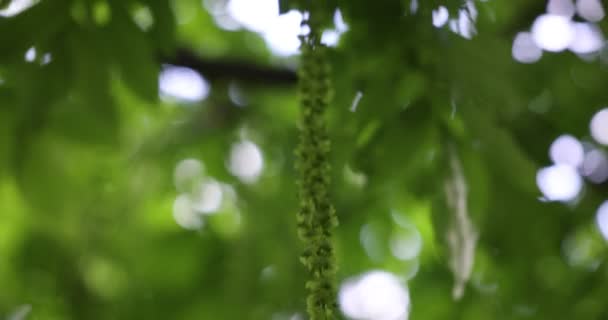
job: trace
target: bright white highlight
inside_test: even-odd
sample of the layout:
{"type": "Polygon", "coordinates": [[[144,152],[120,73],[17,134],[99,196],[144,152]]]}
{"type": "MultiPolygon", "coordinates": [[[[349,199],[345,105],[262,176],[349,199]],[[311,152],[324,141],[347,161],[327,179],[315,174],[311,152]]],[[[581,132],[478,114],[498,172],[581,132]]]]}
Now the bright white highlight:
{"type": "Polygon", "coordinates": [[[348,31],[349,27],[348,26],[343,19],[343,17],[340,10],[338,8],[334,14],[333,20],[334,22],[335,29],[340,33],[348,31]]]}
{"type": "Polygon", "coordinates": [[[561,15],[547,14],[543,14],[536,18],[531,29],[532,36],[536,44],[541,48],[548,51],[557,52],[565,50],[572,41],[575,35],[575,32],[570,19],[561,15]]]}
{"type": "Polygon", "coordinates": [[[608,145],[608,108],[604,108],[595,114],[592,119],[590,123],[590,131],[593,138],[599,143],[604,145],[608,145]]]}
{"type": "MultiPolygon", "coordinates": [[[[299,49],[300,43],[298,36],[300,32],[301,28],[302,15],[297,11],[293,10],[279,16],[275,17],[271,26],[263,32],[264,39],[274,53],[283,56],[288,56],[297,53],[299,49]]],[[[248,2],[257,3],[257,1],[248,0],[248,2]]]]}
{"type": "Polygon", "coordinates": [[[279,5],[277,0],[258,0],[254,1],[248,0],[230,0],[227,7],[228,11],[232,17],[245,27],[250,30],[257,32],[265,32],[271,28],[274,20],[279,16],[279,5]]]}
{"type": "Polygon", "coordinates": [[[420,234],[416,228],[410,225],[406,230],[393,235],[390,241],[390,245],[391,253],[397,258],[401,260],[410,260],[416,258],[420,254],[422,247],[422,238],[420,234]]]}
{"type": "Polygon", "coordinates": [[[234,17],[227,12],[227,2],[223,0],[204,0],[204,5],[213,16],[216,24],[221,28],[226,30],[235,31],[241,28],[241,24],[238,23],[234,18],[234,17]]]}
{"type": "Polygon", "coordinates": [[[598,51],[604,46],[604,38],[600,29],[596,25],[589,23],[573,23],[573,27],[575,35],[568,47],[570,51],[580,54],[586,54],[598,51]]]}
{"type": "Polygon", "coordinates": [[[470,19],[474,21],[476,20],[478,15],[478,11],[476,7],[475,2],[472,0],[467,0],[465,4],[467,12],[470,17],[470,19]]]}
{"type": "Polygon", "coordinates": [[[582,166],[581,170],[581,174],[584,176],[590,181],[597,184],[602,183],[608,180],[608,158],[604,152],[598,149],[593,149],[585,154],[585,157],[582,166]]]}
{"type": "Polygon", "coordinates": [[[185,102],[197,102],[202,100],[208,96],[210,89],[208,82],[197,72],[189,68],[173,66],[165,66],[161,72],[159,78],[159,87],[162,98],[174,99],[185,102]]]}
{"type": "Polygon", "coordinates": [[[333,47],[337,45],[341,36],[344,32],[348,31],[349,27],[344,21],[340,10],[336,10],[333,18],[334,24],[335,29],[326,30],[323,32],[321,41],[326,45],[333,47]]]}
{"type": "Polygon", "coordinates": [[[475,27],[473,23],[472,24],[473,19],[469,12],[467,10],[461,9],[460,11],[459,9],[458,26],[458,34],[467,39],[471,39],[473,36],[475,32],[475,27]]]}
{"type": "Polygon", "coordinates": [[[220,28],[231,31],[236,31],[240,29],[241,27],[239,23],[231,16],[227,14],[216,14],[218,15],[214,15],[214,20],[215,22],[220,28]]]}
{"type": "Polygon", "coordinates": [[[403,285],[396,276],[388,272],[376,270],[367,273],[355,279],[351,279],[342,284],[339,293],[340,308],[345,315],[351,319],[370,320],[405,320],[408,318],[410,309],[410,301],[409,292],[407,286],[403,285]]]}
{"type": "Polygon", "coordinates": [[[193,208],[192,203],[188,195],[182,194],[177,197],[174,202],[173,207],[173,216],[176,223],[180,226],[185,229],[192,230],[196,230],[202,228],[203,222],[201,216],[196,213],[193,208]]]}
{"type": "Polygon", "coordinates": [[[582,165],[584,158],[584,152],[583,145],[574,137],[570,135],[561,135],[552,143],[549,150],[549,154],[552,161],[556,164],[560,164],[569,165],[573,167],[578,167],[582,165]]]}
{"type": "Polygon", "coordinates": [[[10,17],[15,16],[21,13],[31,7],[35,4],[37,3],[37,1],[31,0],[12,0],[8,6],[8,7],[2,10],[0,10],[0,16],[5,17],[10,17]]]}
{"type": "Polygon", "coordinates": [[[608,201],[604,201],[600,206],[597,211],[596,218],[596,222],[599,229],[603,237],[607,240],[608,240],[608,201]]]}
{"type": "Polygon", "coordinates": [[[435,10],[432,11],[432,22],[434,26],[438,28],[442,27],[447,23],[450,30],[466,39],[471,39],[476,32],[475,24],[474,23],[478,14],[478,12],[473,1],[467,1],[465,4],[465,8],[458,10],[458,18],[449,19],[449,10],[444,6],[440,6],[435,10]]]}
{"type": "Polygon", "coordinates": [[[259,148],[255,143],[246,140],[233,145],[231,151],[230,159],[228,167],[232,174],[239,178],[242,181],[246,183],[251,183],[256,181],[261,173],[263,168],[263,157],[259,148]]]}
{"type": "Polygon", "coordinates": [[[448,22],[449,14],[448,10],[445,6],[441,6],[434,10],[432,12],[432,22],[433,26],[439,28],[443,26],[448,22]]]}
{"type": "Polygon", "coordinates": [[[358,105],[363,96],[363,94],[361,91],[357,91],[354,98],[352,103],[350,109],[351,112],[355,112],[358,105]]]}
{"type": "Polygon", "coordinates": [[[574,167],[568,165],[559,164],[543,168],[538,171],[536,178],[537,184],[540,190],[548,201],[555,201],[568,202],[574,200],[578,195],[582,188],[582,179],[574,167]]]}
{"type": "Polygon", "coordinates": [[[277,55],[286,56],[297,53],[299,48],[299,41],[298,36],[301,31],[301,27],[302,15],[297,11],[293,10],[279,16],[278,1],[274,0],[230,0],[227,7],[227,10],[231,17],[241,25],[250,30],[261,34],[272,51],[277,55]]]}
{"type": "Polygon", "coordinates": [[[331,47],[335,47],[338,43],[341,35],[338,31],[334,30],[326,30],[324,31],[323,31],[321,40],[323,44],[324,44],[331,47]]]}
{"type": "Polygon", "coordinates": [[[181,192],[191,192],[196,185],[198,184],[202,177],[203,169],[203,165],[200,161],[195,159],[189,158],[180,161],[176,166],[174,170],[174,182],[177,190],[181,192]]]}
{"type": "Polygon", "coordinates": [[[222,203],[223,194],[222,187],[218,182],[213,180],[209,180],[201,184],[195,195],[192,205],[194,210],[200,213],[207,214],[213,213],[217,211],[220,207],[222,203]]]}
{"type": "Polygon", "coordinates": [[[575,12],[575,6],[572,0],[549,0],[547,6],[547,13],[555,15],[559,15],[568,17],[572,17],[575,12]]]}
{"type": "Polygon", "coordinates": [[[30,47],[26,52],[24,57],[26,62],[32,62],[36,59],[37,53],[35,47],[30,47]]]}
{"type": "Polygon", "coordinates": [[[576,4],[576,8],[579,16],[580,16],[586,20],[592,22],[598,22],[604,18],[605,12],[603,7],[601,1],[597,0],[577,0],[576,4]]]}
{"type": "Polygon", "coordinates": [[[512,53],[513,58],[517,61],[521,63],[533,63],[538,61],[542,56],[542,49],[538,47],[532,37],[531,33],[527,32],[519,32],[516,36],[513,42],[512,53]]]}

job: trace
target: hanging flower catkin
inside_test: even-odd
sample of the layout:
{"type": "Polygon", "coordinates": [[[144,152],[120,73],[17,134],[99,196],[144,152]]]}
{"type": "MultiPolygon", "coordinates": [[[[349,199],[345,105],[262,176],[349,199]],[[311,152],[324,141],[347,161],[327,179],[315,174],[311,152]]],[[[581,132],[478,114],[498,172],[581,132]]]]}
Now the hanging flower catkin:
{"type": "Polygon", "coordinates": [[[310,30],[309,34],[301,37],[301,60],[298,72],[299,86],[299,96],[301,108],[301,121],[300,142],[296,152],[298,159],[296,166],[299,172],[299,188],[300,208],[297,216],[298,232],[306,247],[301,257],[302,262],[309,272],[309,279],[306,284],[309,294],[307,300],[307,309],[310,320],[326,320],[335,318],[337,306],[334,282],[335,267],[333,247],[331,241],[332,230],[337,224],[335,211],[330,201],[328,190],[330,182],[330,167],[328,159],[330,148],[330,142],[324,117],[324,112],[329,102],[331,94],[331,84],[329,78],[330,67],[327,58],[327,48],[321,44],[316,28],[309,23],[310,30]]]}

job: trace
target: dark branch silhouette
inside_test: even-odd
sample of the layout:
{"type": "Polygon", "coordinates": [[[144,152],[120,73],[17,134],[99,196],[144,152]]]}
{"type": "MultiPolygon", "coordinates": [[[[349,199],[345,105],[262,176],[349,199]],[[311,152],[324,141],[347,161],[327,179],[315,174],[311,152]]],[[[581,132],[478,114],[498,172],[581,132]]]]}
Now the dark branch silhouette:
{"type": "Polygon", "coordinates": [[[295,71],[281,68],[260,66],[241,61],[229,60],[212,60],[201,57],[186,49],[178,49],[173,58],[163,58],[163,63],[191,68],[199,72],[206,78],[212,81],[224,79],[229,80],[236,80],[249,83],[267,85],[295,85],[297,79],[295,71]]]}

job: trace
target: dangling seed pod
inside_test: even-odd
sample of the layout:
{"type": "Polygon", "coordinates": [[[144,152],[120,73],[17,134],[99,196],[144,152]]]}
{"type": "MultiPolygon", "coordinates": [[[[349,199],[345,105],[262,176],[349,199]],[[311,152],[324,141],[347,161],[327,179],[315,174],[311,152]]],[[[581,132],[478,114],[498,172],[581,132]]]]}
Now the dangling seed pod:
{"type": "Polygon", "coordinates": [[[335,318],[337,307],[334,280],[335,271],[334,252],[331,240],[332,229],[337,225],[337,218],[329,197],[328,189],[330,182],[330,167],[328,158],[330,149],[330,142],[324,117],[324,112],[330,100],[331,88],[329,77],[330,68],[327,59],[327,48],[320,43],[320,38],[314,26],[309,24],[310,30],[309,34],[301,37],[301,60],[298,72],[299,84],[299,96],[301,108],[301,123],[300,142],[296,152],[298,159],[296,166],[299,172],[299,189],[300,207],[297,218],[299,236],[307,245],[300,259],[309,272],[309,279],[306,284],[308,290],[307,309],[310,320],[326,320],[335,318]]]}

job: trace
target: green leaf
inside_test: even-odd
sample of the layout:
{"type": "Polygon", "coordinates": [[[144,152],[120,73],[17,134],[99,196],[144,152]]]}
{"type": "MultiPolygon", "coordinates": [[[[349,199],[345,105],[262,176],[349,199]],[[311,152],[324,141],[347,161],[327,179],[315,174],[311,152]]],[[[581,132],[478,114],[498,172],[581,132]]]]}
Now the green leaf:
{"type": "Polygon", "coordinates": [[[120,77],[130,89],[134,91],[139,97],[147,101],[154,102],[158,100],[158,76],[160,67],[157,58],[157,53],[145,32],[139,29],[137,25],[133,22],[126,9],[121,6],[112,6],[112,20],[105,30],[104,41],[109,49],[112,60],[118,69],[120,77]]]}
{"type": "Polygon", "coordinates": [[[65,0],[59,0],[57,1],[43,1],[22,13],[16,16],[9,18],[0,17],[0,60],[3,61],[8,58],[22,60],[26,50],[31,47],[40,44],[45,44],[53,41],[55,36],[63,30],[67,26],[69,19],[67,3],[65,0]]]}
{"type": "MultiPolygon", "coordinates": [[[[9,156],[11,153],[10,151],[12,142],[14,138],[13,133],[13,126],[14,121],[13,116],[10,109],[3,106],[0,109],[0,181],[6,173],[9,167],[8,165],[10,160],[9,156]]],[[[0,92],[1,99],[6,99],[4,92],[0,92]]]]}
{"type": "Polygon", "coordinates": [[[49,116],[49,121],[52,128],[56,133],[74,140],[95,145],[100,144],[115,144],[118,123],[116,111],[110,89],[110,64],[108,56],[108,50],[103,46],[102,35],[96,29],[88,30],[74,30],[67,40],[66,51],[60,53],[57,61],[53,61],[49,66],[57,68],[52,76],[56,78],[61,77],[57,73],[63,72],[62,77],[67,78],[65,82],[70,84],[68,97],[56,104],[49,116]],[[58,68],[60,63],[68,65],[64,68],[58,68]]]}
{"type": "Polygon", "coordinates": [[[151,10],[154,21],[154,23],[150,31],[150,37],[160,54],[169,55],[167,54],[172,54],[175,48],[176,36],[176,22],[173,9],[171,7],[169,1],[150,1],[149,6],[151,10]]]}

